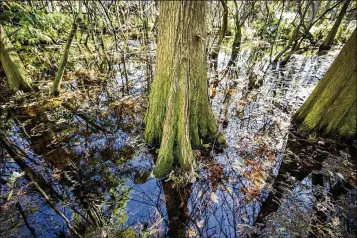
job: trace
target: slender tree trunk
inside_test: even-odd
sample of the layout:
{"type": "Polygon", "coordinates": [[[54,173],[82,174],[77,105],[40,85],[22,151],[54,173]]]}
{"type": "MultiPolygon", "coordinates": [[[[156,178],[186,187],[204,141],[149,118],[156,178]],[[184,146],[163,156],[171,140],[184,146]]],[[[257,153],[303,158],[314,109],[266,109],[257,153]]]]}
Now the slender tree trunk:
{"type": "Polygon", "coordinates": [[[289,50],[289,48],[293,45],[294,41],[296,41],[298,37],[298,35],[300,28],[303,25],[299,23],[294,30],[292,35],[289,39],[288,43],[287,44],[279,54],[278,52],[278,54],[273,61],[273,63],[277,63],[280,58],[282,57],[285,52],[289,50]]]}
{"type": "Polygon", "coordinates": [[[11,90],[15,91],[19,89],[26,91],[32,91],[32,82],[26,71],[24,66],[20,58],[16,52],[10,40],[7,36],[5,30],[1,24],[0,25],[0,61],[1,63],[7,78],[8,84],[11,90]]]}
{"type": "Polygon", "coordinates": [[[321,45],[319,48],[320,51],[327,50],[329,50],[331,47],[334,41],[336,34],[344,16],[348,8],[349,4],[352,1],[350,0],[346,0],[333,26],[325,40],[321,45]]]}
{"type": "MultiPolygon", "coordinates": [[[[303,20],[306,14],[308,7],[308,5],[306,8],[300,20],[299,28],[294,29],[299,31],[293,33],[300,33],[300,27],[303,26],[305,28],[302,34],[299,36],[293,34],[293,37],[289,39],[289,44],[284,48],[282,52],[278,54],[278,55],[274,60],[275,64],[284,53],[291,47],[289,53],[285,55],[284,59],[280,62],[281,65],[285,65],[291,57],[293,53],[295,53],[299,48],[303,40],[310,34],[310,30],[316,22],[333,9],[339,4],[342,2],[340,1],[334,4],[331,8],[329,8],[322,13],[313,21],[306,27],[303,20]]],[[[312,41],[314,41],[313,38],[312,41]]]]}
{"type": "Polygon", "coordinates": [[[228,11],[227,0],[220,0],[221,3],[223,8],[223,12],[222,21],[219,38],[217,44],[213,49],[211,53],[211,58],[213,66],[214,72],[214,79],[212,91],[211,96],[211,98],[214,98],[216,93],[216,89],[218,86],[221,80],[219,79],[218,70],[218,57],[221,45],[223,41],[227,31],[228,23],[228,11]]]}
{"type": "MultiPolygon", "coordinates": [[[[221,2],[223,9],[222,21],[219,38],[216,46],[213,50],[211,54],[211,58],[215,60],[217,60],[221,45],[227,32],[228,24],[228,11],[227,0],[223,0],[219,1],[221,2]]],[[[217,64],[216,65],[217,67],[217,64]]]]}
{"type": "Polygon", "coordinates": [[[289,60],[293,54],[294,53],[299,49],[301,42],[301,40],[296,39],[292,45],[291,50],[287,53],[286,53],[284,58],[281,60],[280,65],[286,65],[289,60]]]}
{"type": "Polygon", "coordinates": [[[269,60],[270,65],[272,62],[272,56],[274,48],[277,38],[278,35],[281,22],[283,13],[285,8],[284,9],[285,5],[285,1],[283,1],[282,5],[282,9],[280,14],[277,27],[274,31],[275,31],[274,36],[274,40],[270,49],[269,60]]]}
{"type": "Polygon", "coordinates": [[[307,14],[309,4],[312,2],[308,1],[304,11],[302,14],[300,7],[301,7],[299,4],[300,19],[298,24],[294,29],[292,35],[289,39],[288,43],[287,44],[283,49],[275,58],[273,62],[273,63],[277,63],[278,61],[285,53],[287,51],[295,44],[299,37],[298,36],[300,32],[300,28],[303,26],[304,22],[305,15],[307,14]]]}
{"type": "Polygon", "coordinates": [[[346,139],[352,138],[356,136],[356,75],[357,68],[356,45],[356,30],[355,30],[323,78],[318,84],[313,92],[307,100],[297,112],[294,116],[294,120],[298,124],[301,131],[316,131],[320,132],[324,135],[329,136],[337,135],[346,139]]]}
{"type": "Polygon", "coordinates": [[[105,65],[105,70],[106,70],[110,71],[112,68],[111,63],[108,56],[106,52],[103,36],[104,32],[104,27],[100,32],[99,39],[99,43],[102,50],[103,55],[103,59],[100,67],[102,71],[104,68],[105,65]]]}
{"type": "Polygon", "coordinates": [[[201,144],[201,139],[211,139],[217,134],[217,126],[209,103],[206,66],[205,47],[205,32],[206,1],[181,1],[160,1],[160,15],[158,33],[157,60],[155,74],[151,87],[148,112],[146,116],[145,140],[150,144],[156,144],[161,143],[156,166],[153,174],[158,177],[163,177],[169,172],[174,164],[179,164],[183,170],[193,170],[195,163],[191,145],[196,146],[201,144]]]}
{"type": "Polygon", "coordinates": [[[235,61],[237,57],[240,50],[241,42],[242,35],[241,28],[242,27],[239,21],[239,18],[238,13],[239,15],[238,9],[239,11],[238,7],[236,7],[235,26],[236,27],[235,31],[234,38],[232,45],[232,50],[231,57],[228,64],[228,67],[235,64],[235,61]]]}
{"type": "Polygon", "coordinates": [[[77,24],[76,19],[75,19],[72,25],[72,29],[71,30],[65,46],[64,53],[55,79],[53,85],[55,97],[60,95],[61,87],[61,83],[64,72],[68,59],[70,47],[73,39],[77,30],[77,24]]]}

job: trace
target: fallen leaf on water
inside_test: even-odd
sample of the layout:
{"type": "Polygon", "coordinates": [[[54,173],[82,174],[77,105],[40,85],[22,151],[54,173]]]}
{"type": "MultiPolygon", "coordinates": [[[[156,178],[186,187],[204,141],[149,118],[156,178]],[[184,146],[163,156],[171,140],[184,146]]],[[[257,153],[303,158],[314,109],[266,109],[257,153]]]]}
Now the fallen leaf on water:
{"type": "Polygon", "coordinates": [[[204,222],[204,220],[202,220],[197,222],[196,223],[197,227],[201,228],[203,226],[204,222]]]}
{"type": "Polygon", "coordinates": [[[11,198],[13,194],[13,190],[14,192],[13,188],[9,193],[7,197],[7,201],[9,201],[11,198]]]}
{"type": "Polygon", "coordinates": [[[240,100],[239,99],[238,104],[243,106],[247,104],[247,102],[242,100],[240,100]]]}
{"type": "Polygon", "coordinates": [[[254,184],[258,187],[262,186],[261,185],[261,182],[257,180],[254,180],[254,184]]]}
{"type": "Polygon", "coordinates": [[[345,180],[343,175],[340,173],[336,173],[338,177],[339,177],[344,180],[345,180]]]}
{"type": "Polygon", "coordinates": [[[218,199],[217,195],[213,192],[211,192],[210,197],[211,199],[214,203],[218,203],[218,199]]]}
{"type": "Polygon", "coordinates": [[[228,193],[228,194],[232,194],[232,190],[228,187],[225,187],[225,188],[228,193]]]}
{"type": "Polygon", "coordinates": [[[215,97],[216,93],[216,88],[212,88],[211,94],[211,98],[215,97]]]}
{"type": "Polygon", "coordinates": [[[233,89],[229,89],[227,93],[228,96],[229,94],[229,96],[233,94],[234,92],[234,90],[233,89]]]}
{"type": "Polygon", "coordinates": [[[188,236],[193,237],[191,236],[196,236],[196,232],[190,227],[190,229],[188,231],[188,236]]]}
{"type": "Polygon", "coordinates": [[[251,197],[255,197],[259,195],[259,189],[254,188],[250,188],[248,189],[248,193],[251,197]]]}
{"type": "Polygon", "coordinates": [[[270,161],[274,161],[275,159],[275,155],[272,153],[271,152],[268,156],[268,160],[270,161]]]}
{"type": "Polygon", "coordinates": [[[247,159],[245,160],[244,161],[247,166],[252,165],[254,165],[258,163],[258,161],[254,160],[247,159]]]}
{"type": "Polygon", "coordinates": [[[202,197],[202,193],[201,189],[198,193],[198,198],[201,198],[202,197]]]}

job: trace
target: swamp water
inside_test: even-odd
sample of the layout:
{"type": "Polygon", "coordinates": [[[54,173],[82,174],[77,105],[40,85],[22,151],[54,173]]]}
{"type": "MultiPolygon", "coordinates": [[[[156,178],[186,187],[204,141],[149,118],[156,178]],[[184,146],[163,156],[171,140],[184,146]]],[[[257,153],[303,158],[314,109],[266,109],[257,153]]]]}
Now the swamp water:
{"type": "MultiPolygon", "coordinates": [[[[339,50],[332,51],[322,56],[294,55],[285,67],[272,67],[256,64],[254,70],[248,70],[250,48],[243,48],[237,63],[238,73],[224,73],[229,56],[221,52],[218,61],[218,71],[225,75],[218,85],[212,98],[212,106],[228,144],[227,148],[218,150],[208,145],[201,150],[195,150],[198,167],[194,176],[181,178],[171,175],[163,181],[149,176],[154,166],[155,149],[149,147],[143,142],[144,118],[147,102],[147,86],[144,79],[153,72],[146,72],[149,67],[142,60],[132,57],[127,60],[126,67],[129,83],[119,73],[98,85],[83,85],[75,81],[65,85],[66,89],[60,99],[49,99],[39,93],[36,97],[17,96],[1,104],[2,111],[7,112],[6,125],[6,136],[32,170],[46,181],[42,187],[55,203],[58,209],[84,237],[162,237],[166,235],[173,237],[246,237],[259,232],[255,223],[274,180],[278,174],[282,159],[287,152],[287,145],[291,116],[303,103],[331,64],[339,50]],[[248,76],[263,78],[260,86],[248,88],[248,76]]],[[[69,234],[66,223],[32,186],[19,167],[0,146],[1,170],[1,237],[22,237],[31,236],[30,227],[34,229],[38,237],[63,237],[69,234]]],[[[297,206],[298,213],[308,216],[313,203],[311,175],[301,179],[300,185],[293,187],[291,194],[282,201],[282,207],[288,208],[297,201],[289,198],[297,197],[301,204],[297,206]]],[[[275,230],[289,237],[294,237],[293,233],[280,230],[284,221],[275,220],[275,230]]],[[[295,216],[296,212],[285,208],[283,217],[295,216]]],[[[209,74],[211,83],[215,77],[212,69],[209,74]]],[[[347,156],[344,148],[340,154],[347,156]]],[[[274,208],[279,213],[283,208],[274,208]]],[[[118,65],[117,70],[123,69],[118,65]]]]}

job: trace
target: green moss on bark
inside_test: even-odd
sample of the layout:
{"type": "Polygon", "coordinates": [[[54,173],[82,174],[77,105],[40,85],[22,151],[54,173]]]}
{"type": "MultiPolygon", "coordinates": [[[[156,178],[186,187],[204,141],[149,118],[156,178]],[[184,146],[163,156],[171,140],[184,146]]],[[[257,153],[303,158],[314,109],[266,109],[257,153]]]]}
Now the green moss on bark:
{"type": "Polygon", "coordinates": [[[346,12],[351,1],[352,0],[346,0],[335,22],[333,26],[328,34],[326,38],[319,48],[320,52],[322,50],[329,50],[331,47],[334,41],[336,34],[344,16],[346,12]]]}
{"type": "Polygon", "coordinates": [[[10,40],[7,36],[5,31],[2,25],[0,23],[0,61],[6,75],[8,84],[11,90],[16,91],[19,89],[26,91],[32,91],[32,82],[26,71],[24,66],[20,58],[12,45],[10,40]]]}
{"type": "Polygon", "coordinates": [[[151,88],[148,111],[145,120],[146,124],[145,139],[149,144],[161,144],[154,173],[158,177],[162,177],[168,174],[174,164],[178,164],[182,169],[189,171],[193,169],[195,162],[191,146],[200,145],[202,139],[215,138],[217,131],[217,127],[209,101],[208,92],[204,38],[206,34],[205,25],[206,3],[202,1],[161,1],[160,6],[160,15],[158,33],[157,61],[154,79],[151,88]]]}
{"type": "Polygon", "coordinates": [[[299,130],[307,132],[312,131],[316,131],[326,136],[333,136],[337,135],[343,138],[349,139],[356,136],[356,77],[357,73],[356,44],[356,30],[355,30],[323,78],[318,84],[308,99],[294,116],[294,120],[299,124],[299,130]]]}
{"type": "Polygon", "coordinates": [[[68,38],[66,43],[62,59],[56,75],[56,77],[53,83],[54,92],[55,96],[56,96],[60,95],[61,87],[61,83],[65,68],[68,60],[70,47],[74,37],[77,30],[77,24],[76,19],[75,19],[72,25],[72,29],[71,30],[68,38]]]}

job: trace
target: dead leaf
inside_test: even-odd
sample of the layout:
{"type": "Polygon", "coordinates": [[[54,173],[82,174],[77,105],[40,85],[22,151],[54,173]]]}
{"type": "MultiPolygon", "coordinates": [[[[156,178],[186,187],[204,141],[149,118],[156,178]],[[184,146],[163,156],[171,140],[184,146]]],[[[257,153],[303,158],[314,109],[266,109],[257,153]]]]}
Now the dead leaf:
{"type": "Polygon", "coordinates": [[[218,203],[218,199],[217,195],[213,192],[211,192],[210,197],[211,199],[214,203],[218,203]]]}
{"type": "Polygon", "coordinates": [[[193,227],[190,227],[188,231],[188,235],[189,237],[193,237],[197,236],[196,232],[191,228],[193,227]]]}

